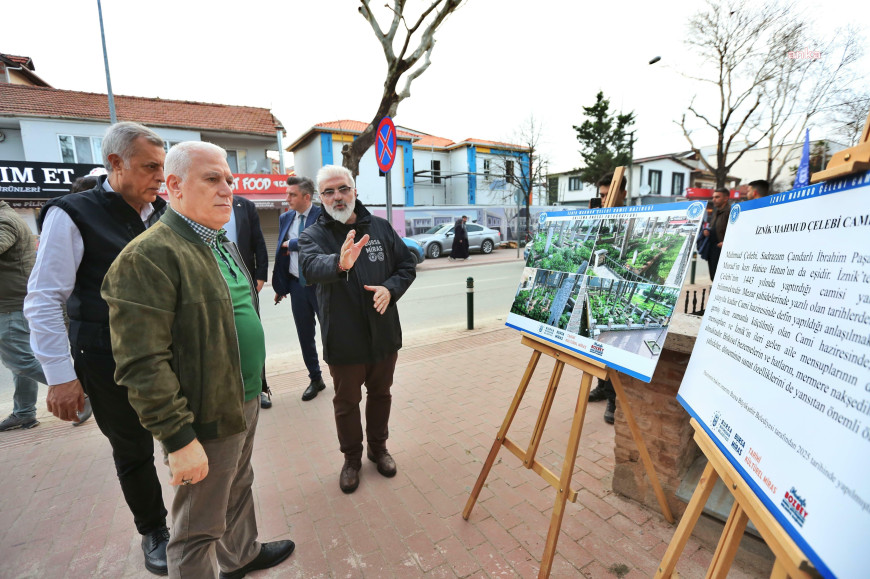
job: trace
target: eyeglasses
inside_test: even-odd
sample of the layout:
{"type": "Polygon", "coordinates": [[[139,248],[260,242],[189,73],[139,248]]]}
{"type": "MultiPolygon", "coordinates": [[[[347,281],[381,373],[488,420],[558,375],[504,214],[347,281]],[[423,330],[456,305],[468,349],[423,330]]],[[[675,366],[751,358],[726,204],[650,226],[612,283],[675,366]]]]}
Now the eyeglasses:
{"type": "Polygon", "coordinates": [[[343,195],[347,195],[354,188],[347,186],[343,186],[336,189],[327,189],[321,192],[320,195],[323,198],[329,198],[333,197],[337,193],[343,195]]]}

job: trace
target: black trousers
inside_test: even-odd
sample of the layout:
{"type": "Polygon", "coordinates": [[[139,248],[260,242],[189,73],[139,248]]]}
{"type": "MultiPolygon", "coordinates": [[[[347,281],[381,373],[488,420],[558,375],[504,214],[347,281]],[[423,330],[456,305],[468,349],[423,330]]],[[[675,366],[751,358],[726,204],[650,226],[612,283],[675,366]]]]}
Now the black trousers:
{"type": "Polygon", "coordinates": [[[126,501],[133,515],[138,532],[144,535],[166,526],[167,511],[163,503],[161,488],[154,461],[154,440],[150,432],[141,425],[137,414],[128,401],[127,389],[115,383],[114,378],[115,363],[111,353],[100,347],[93,350],[73,343],[72,350],[76,374],[91,402],[94,417],[101,431],[108,439],[112,448],[117,475],[126,501]]]}

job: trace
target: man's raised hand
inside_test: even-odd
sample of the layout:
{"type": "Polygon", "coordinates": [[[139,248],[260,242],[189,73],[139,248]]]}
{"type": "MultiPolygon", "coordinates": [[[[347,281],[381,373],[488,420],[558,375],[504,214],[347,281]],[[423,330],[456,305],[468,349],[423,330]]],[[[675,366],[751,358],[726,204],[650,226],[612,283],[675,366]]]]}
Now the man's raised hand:
{"type": "Polygon", "coordinates": [[[362,249],[367,243],[370,237],[367,233],[361,238],[359,242],[354,243],[355,230],[350,230],[348,233],[340,251],[339,262],[339,267],[343,270],[348,270],[352,268],[362,249]]]}

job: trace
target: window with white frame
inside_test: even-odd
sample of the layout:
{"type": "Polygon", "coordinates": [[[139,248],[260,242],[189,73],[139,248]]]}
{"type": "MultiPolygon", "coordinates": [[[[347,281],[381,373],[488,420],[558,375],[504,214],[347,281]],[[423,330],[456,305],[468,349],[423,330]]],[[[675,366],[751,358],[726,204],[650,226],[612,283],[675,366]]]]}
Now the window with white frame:
{"type": "Polygon", "coordinates": [[[246,150],[227,150],[227,161],[232,173],[246,173],[247,169],[246,150]]]}
{"type": "Polygon", "coordinates": [[[648,183],[650,187],[650,194],[657,195],[661,195],[662,177],[662,170],[650,170],[648,176],[648,183]]]}
{"type": "Polygon", "coordinates": [[[490,180],[491,170],[491,160],[489,159],[484,159],[483,164],[484,179],[488,181],[490,180]]]}
{"type": "Polygon", "coordinates": [[[441,164],[440,160],[432,160],[431,163],[432,183],[439,184],[441,183],[441,164]]]}
{"type": "Polygon", "coordinates": [[[583,187],[581,179],[578,175],[577,177],[569,177],[568,184],[568,191],[577,191],[582,189],[583,187]]]}
{"type": "Polygon", "coordinates": [[[504,165],[505,169],[505,180],[509,183],[513,182],[514,174],[514,160],[506,160],[504,165]]]}
{"type": "Polygon", "coordinates": [[[94,137],[67,135],[58,135],[58,140],[61,154],[62,162],[69,163],[96,164],[102,164],[102,153],[101,149],[102,137],[94,137]]]}

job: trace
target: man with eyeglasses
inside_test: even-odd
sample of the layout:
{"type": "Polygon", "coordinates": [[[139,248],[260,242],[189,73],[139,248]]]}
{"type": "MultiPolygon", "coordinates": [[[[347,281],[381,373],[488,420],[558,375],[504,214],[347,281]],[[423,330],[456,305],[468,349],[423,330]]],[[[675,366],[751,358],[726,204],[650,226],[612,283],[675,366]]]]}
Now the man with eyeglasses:
{"type": "Polygon", "coordinates": [[[358,200],[352,174],[347,168],[332,165],[322,167],[317,176],[318,189],[324,211],[314,225],[305,229],[300,238],[302,275],[311,283],[317,284],[317,296],[321,311],[323,354],[333,380],[335,391],[333,402],[338,438],[345,461],[340,474],[339,485],[343,493],[352,493],[358,488],[363,448],[363,434],[360,409],[363,383],[366,387],[366,429],[367,455],[382,476],[391,477],[396,474],[396,465],[386,446],[393,377],[402,335],[396,303],[415,279],[415,261],[400,237],[386,220],[372,215],[358,200]]]}

